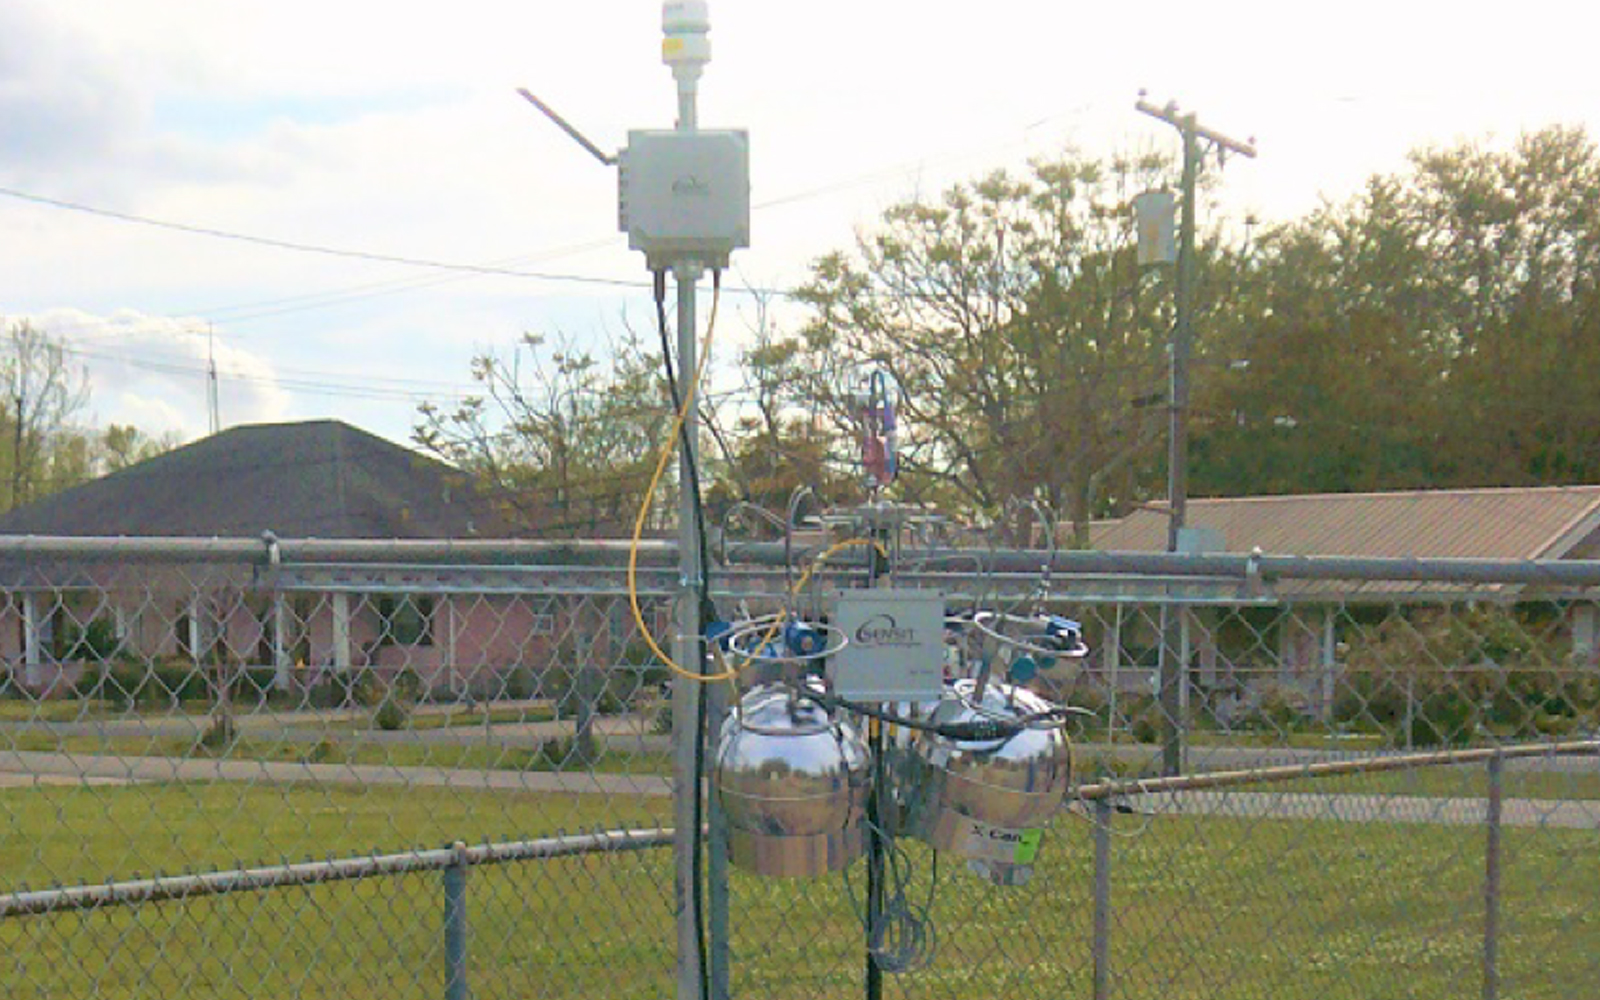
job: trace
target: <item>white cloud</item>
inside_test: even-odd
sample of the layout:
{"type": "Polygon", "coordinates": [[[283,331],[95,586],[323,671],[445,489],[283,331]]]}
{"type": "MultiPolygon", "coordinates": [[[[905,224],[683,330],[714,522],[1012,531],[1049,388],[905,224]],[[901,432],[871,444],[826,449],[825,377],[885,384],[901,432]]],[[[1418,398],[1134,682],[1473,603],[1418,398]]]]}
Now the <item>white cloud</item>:
{"type": "MultiPolygon", "coordinates": [[[[539,92],[605,148],[620,146],[629,127],[669,127],[675,114],[673,83],[658,57],[660,4],[654,0],[506,4],[501,0],[456,0],[448,6],[244,0],[6,0],[0,21],[0,184],[162,219],[295,241],[454,261],[511,261],[533,270],[642,279],[643,265],[615,232],[614,180],[513,94],[519,84],[539,92]],[[599,240],[604,250],[561,255],[599,240]]],[[[1531,0],[1512,18],[1440,18],[1418,7],[1357,1],[1312,23],[1278,5],[1223,0],[1199,7],[1156,0],[1139,8],[1010,0],[868,4],[818,0],[801,5],[712,0],[714,58],[701,84],[701,123],[751,128],[755,202],[800,196],[755,213],[752,248],[735,257],[739,274],[761,286],[799,282],[811,257],[842,245],[893,201],[1074,144],[1093,154],[1140,141],[1177,145],[1171,130],[1133,112],[1136,89],[1178,99],[1224,133],[1260,138],[1261,159],[1229,166],[1215,195],[1219,211],[1284,217],[1349,191],[1371,172],[1396,170],[1417,143],[1596,117],[1585,30],[1550,31],[1558,6],[1531,0]]],[[[648,317],[647,294],[501,278],[469,278],[176,233],[0,199],[0,307],[17,314],[76,309],[104,324],[129,309],[145,324],[216,322],[223,345],[274,371],[302,373],[269,395],[250,382],[223,386],[225,420],[342,416],[402,438],[416,402],[401,392],[357,394],[326,385],[409,379],[442,392],[463,386],[474,351],[509,344],[522,330],[614,330],[622,308],[648,317]]],[[[129,367],[96,393],[99,408],[205,429],[204,380],[129,367]]],[[[170,334],[125,342],[148,365],[181,350],[192,366],[200,342],[170,334]]]]}
{"type": "Polygon", "coordinates": [[[175,433],[186,441],[208,432],[207,397],[209,354],[214,350],[221,392],[226,403],[223,415],[228,424],[263,422],[283,419],[291,411],[289,395],[279,386],[274,364],[247,347],[222,340],[209,345],[204,321],[147,316],[127,310],[103,316],[72,309],[58,309],[11,320],[28,319],[68,347],[70,361],[87,372],[91,393],[89,407],[95,424],[129,423],[152,435],[175,433]]]}

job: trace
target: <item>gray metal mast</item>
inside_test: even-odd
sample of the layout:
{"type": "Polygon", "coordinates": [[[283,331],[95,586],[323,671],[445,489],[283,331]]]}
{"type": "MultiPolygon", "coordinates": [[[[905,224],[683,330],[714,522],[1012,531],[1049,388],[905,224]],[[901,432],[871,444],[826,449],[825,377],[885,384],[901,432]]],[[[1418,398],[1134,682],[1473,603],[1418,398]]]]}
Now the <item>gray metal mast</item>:
{"type": "MultiPolygon", "coordinates": [[[[673,758],[675,837],[674,891],[677,939],[677,995],[680,1000],[698,1000],[708,969],[702,969],[704,939],[696,889],[703,817],[696,814],[694,788],[701,780],[699,757],[704,725],[701,715],[700,685],[679,679],[673,686],[673,758]]],[[[684,669],[703,672],[698,597],[705,570],[700,561],[700,536],[693,490],[697,457],[698,413],[694,399],[697,361],[696,328],[696,282],[704,270],[698,262],[680,257],[672,266],[676,289],[678,379],[685,410],[680,444],[678,513],[680,574],[673,657],[684,669]]],[[[678,107],[677,132],[692,133],[698,129],[697,86],[704,65],[709,60],[708,17],[705,3],[668,3],[663,5],[663,61],[670,67],[677,86],[678,107]]]]}

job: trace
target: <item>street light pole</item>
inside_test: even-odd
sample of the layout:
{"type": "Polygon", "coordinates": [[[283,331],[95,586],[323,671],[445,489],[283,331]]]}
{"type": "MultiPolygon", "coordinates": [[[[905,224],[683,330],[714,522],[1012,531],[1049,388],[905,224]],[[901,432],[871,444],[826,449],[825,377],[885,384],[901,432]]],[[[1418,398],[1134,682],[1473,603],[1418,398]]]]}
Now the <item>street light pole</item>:
{"type": "MultiPolygon", "coordinates": [[[[1186,520],[1187,492],[1187,430],[1195,258],[1197,181],[1202,159],[1211,150],[1215,150],[1221,163],[1230,151],[1252,158],[1256,155],[1253,139],[1244,143],[1199,125],[1195,113],[1180,114],[1174,101],[1160,107],[1148,103],[1141,94],[1135,109],[1175,127],[1183,139],[1181,210],[1176,283],[1176,312],[1170,359],[1168,483],[1169,520],[1167,552],[1179,552],[1186,520]],[[1201,139],[1210,143],[1209,148],[1201,148],[1201,139]]],[[[1183,770],[1184,667],[1186,660],[1181,609],[1172,604],[1163,608],[1163,640],[1158,682],[1158,694],[1164,719],[1162,747],[1163,774],[1174,775],[1183,770]]]]}

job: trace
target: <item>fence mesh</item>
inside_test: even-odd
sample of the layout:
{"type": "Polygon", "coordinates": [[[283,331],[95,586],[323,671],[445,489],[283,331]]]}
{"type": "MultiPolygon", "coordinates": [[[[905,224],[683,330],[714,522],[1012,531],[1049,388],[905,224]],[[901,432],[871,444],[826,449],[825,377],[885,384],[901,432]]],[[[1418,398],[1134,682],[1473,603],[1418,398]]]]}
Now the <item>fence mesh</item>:
{"type": "MultiPolygon", "coordinates": [[[[619,573],[374,561],[297,567],[122,555],[110,542],[102,553],[0,565],[0,895],[200,873],[672,824],[671,712],[665,673],[641,638],[619,573]]],[[[886,978],[889,996],[1455,997],[1489,976],[1501,996],[1586,996],[1600,977],[1600,771],[1591,755],[1506,759],[1498,776],[1484,762],[1233,784],[1072,802],[1049,827],[1032,882],[1003,890],[917,842],[899,841],[906,900],[928,907],[937,947],[927,967],[886,978]]],[[[1082,621],[1090,656],[1039,674],[1041,692],[1087,711],[1071,721],[1079,783],[1159,777],[1178,758],[1184,773],[1381,759],[1408,752],[1590,740],[1600,726],[1595,605],[1588,596],[1441,580],[1404,584],[1366,578],[1173,603],[1110,586],[1058,586],[1050,605],[1082,621]]],[[[0,920],[0,992],[13,997],[660,997],[676,992],[673,853],[656,848],[476,865],[465,874],[465,949],[451,953],[446,874],[436,868],[222,895],[32,912],[14,904],[0,920]]],[[[727,940],[731,991],[735,996],[844,997],[862,994],[864,877],[859,863],[843,876],[787,881],[731,872],[727,940]]],[[[645,621],[663,637],[672,631],[667,592],[644,595],[645,621]]],[[[999,597],[993,579],[946,577],[946,590],[999,597]]],[[[778,573],[751,592],[781,592],[778,573]]]]}

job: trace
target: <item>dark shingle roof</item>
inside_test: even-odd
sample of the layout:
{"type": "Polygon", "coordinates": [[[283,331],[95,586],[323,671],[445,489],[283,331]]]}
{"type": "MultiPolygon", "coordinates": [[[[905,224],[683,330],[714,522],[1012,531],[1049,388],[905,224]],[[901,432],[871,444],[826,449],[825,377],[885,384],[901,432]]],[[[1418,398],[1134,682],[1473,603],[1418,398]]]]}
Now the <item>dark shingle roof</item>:
{"type": "Polygon", "coordinates": [[[232,428],[120,471],[0,515],[0,535],[254,537],[267,529],[292,538],[352,539],[505,537],[508,533],[493,506],[478,494],[469,477],[445,464],[336,420],[253,425],[232,428]]]}

